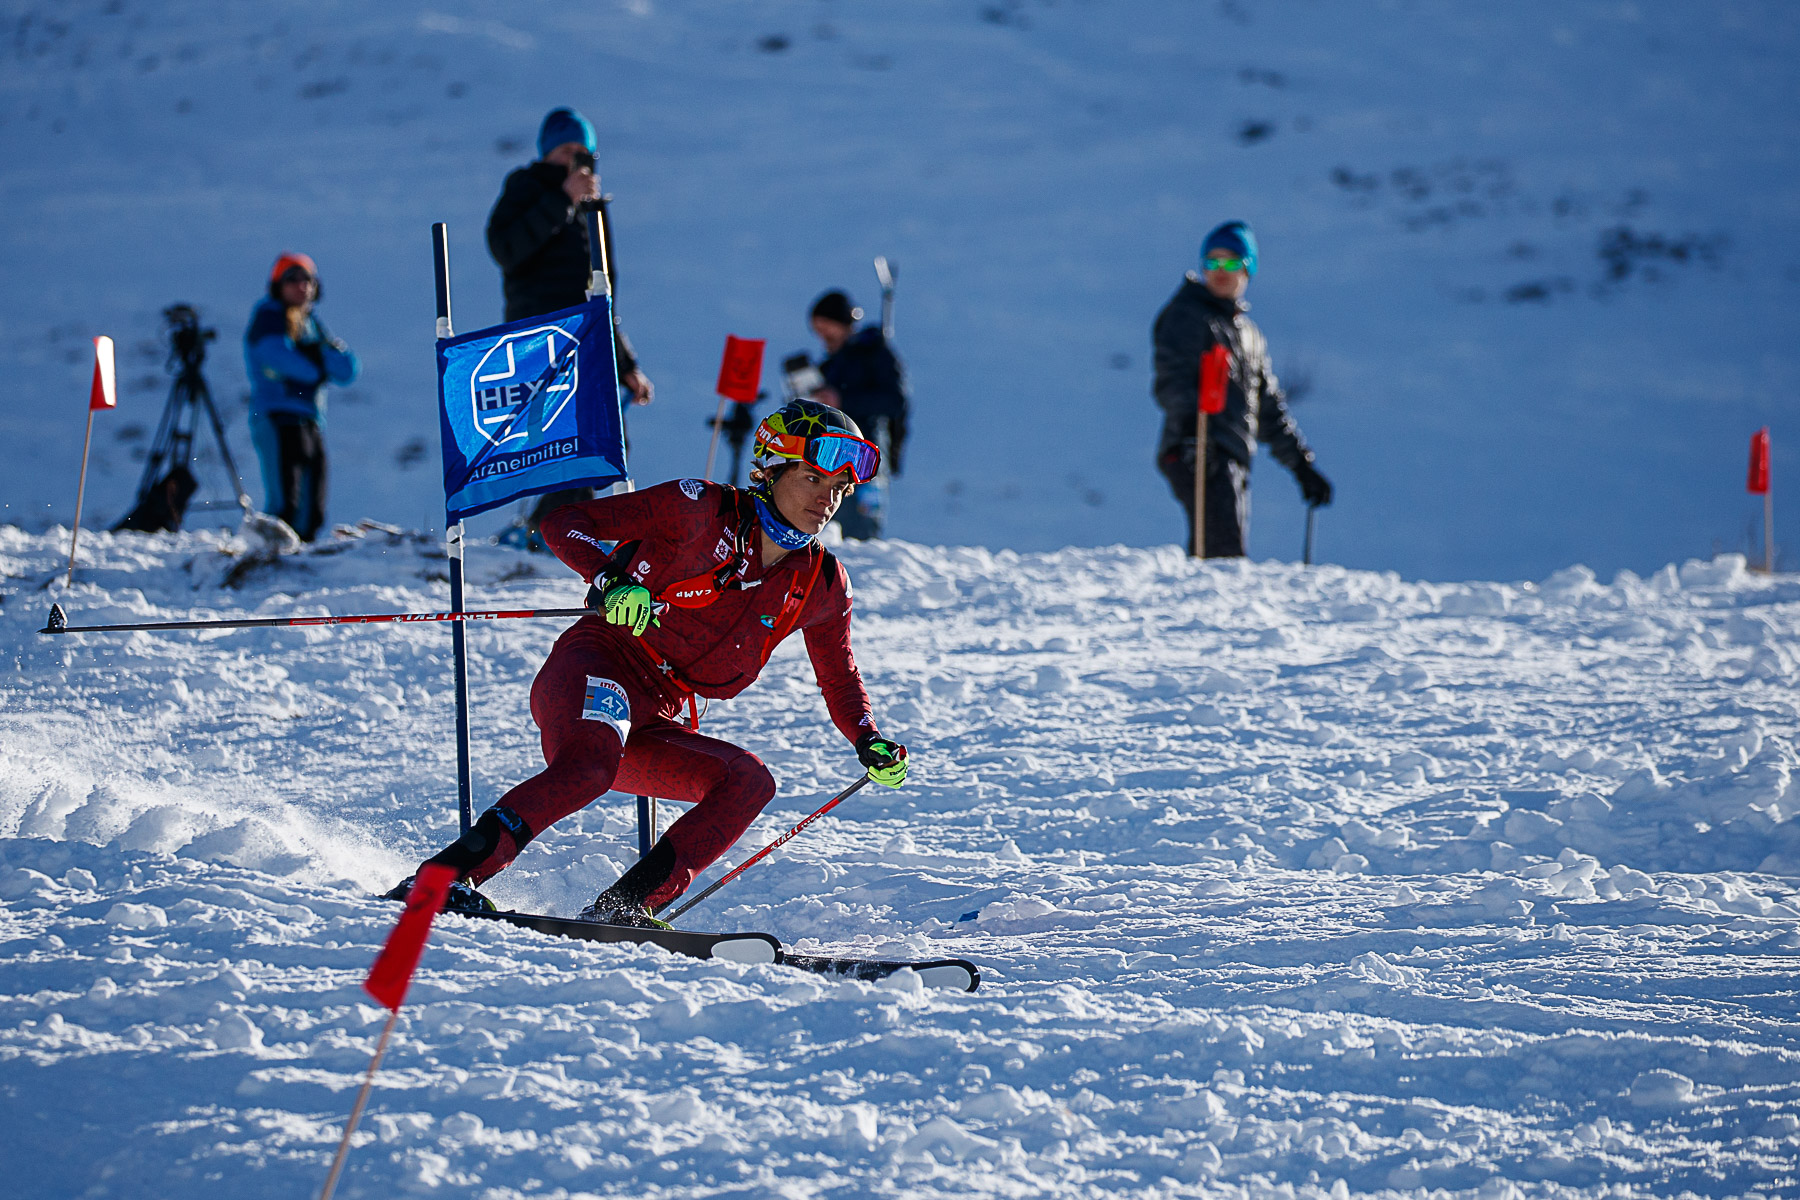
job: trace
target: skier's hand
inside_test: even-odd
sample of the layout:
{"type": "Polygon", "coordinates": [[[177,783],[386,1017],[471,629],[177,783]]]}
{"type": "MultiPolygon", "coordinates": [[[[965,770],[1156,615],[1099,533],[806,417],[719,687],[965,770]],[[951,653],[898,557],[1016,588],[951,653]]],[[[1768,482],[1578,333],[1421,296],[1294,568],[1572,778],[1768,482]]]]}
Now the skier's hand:
{"type": "Polygon", "coordinates": [[[1333,491],[1331,484],[1316,468],[1311,462],[1307,460],[1294,470],[1294,474],[1306,503],[1312,507],[1327,507],[1332,501],[1333,491]]]}
{"type": "Polygon", "coordinates": [[[882,737],[874,731],[867,731],[857,739],[856,749],[860,763],[866,767],[869,779],[888,788],[898,788],[906,781],[908,769],[907,750],[904,745],[882,737]]]}
{"type": "Polygon", "coordinates": [[[635,370],[628,374],[623,382],[626,388],[631,392],[633,405],[641,406],[650,404],[654,398],[654,386],[647,376],[640,370],[635,370]]]}
{"type": "Polygon", "coordinates": [[[599,178],[589,169],[575,169],[569,171],[561,187],[574,205],[599,199],[599,178]]]}
{"type": "Polygon", "coordinates": [[[584,603],[586,607],[602,615],[608,623],[629,628],[634,636],[641,637],[650,626],[661,626],[655,614],[652,596],[647,588],[627,580],[603,579],[591,585],[584,603]]]}

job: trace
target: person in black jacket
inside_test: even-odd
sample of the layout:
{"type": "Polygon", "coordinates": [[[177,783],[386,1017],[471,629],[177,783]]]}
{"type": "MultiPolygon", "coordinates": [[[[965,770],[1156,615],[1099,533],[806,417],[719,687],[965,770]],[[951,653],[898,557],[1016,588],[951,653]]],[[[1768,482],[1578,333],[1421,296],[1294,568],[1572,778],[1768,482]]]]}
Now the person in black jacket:
{"type": "MultiPolygon", "coordinates": [[[[617,272],[606,202],[593,169],[596,138],[592,124],[572,108],[561,107],[546,114],[538,135],[539,160],[510,172],[490,214],[485,232],[490,252],[502,271],[506,321],[513,322],[582,304],[591,273],[585,212],[597,207],[601,214],[615,296],[614,337],[619,385],[630,392],[634,404],[646,405],[654,398],[654,386],[642,370],[620,324],[616,308],[617,272]]],[[[539,499],[528,524],[531,539],[537,543],[541,517],[558,506],[593,498],[591,488],[557,491],[539,499]]]]}
{"type": "Polygon", "coordinates": [[[881,537],[885,519],[885,476],[900,476],[908,427],[909,403],[903,369],[879,324],[857,329],[862,312],[841,289],[822,294],[810,310],[810,324],[828,354],[818,369],[826,384],[813,397],[845,412],[883,452],[883,477],[858,488],[850,503],[840,508],[836,518],[847,538],[863,540],[881,537]]]}
{"type": "Polygon", "coordinates": [[[1230,373],[1223,412],[1208,417],[1204,558],[1244,556],[1249,518],[1249,473],[1257,441],[1270,445],[1273,456],[1294,474],[1307,505],[1317,507],[1331,503],[1332,486],[1313,464],[1313,455],[1286,408],[1285,396],[1272,369],[1263,333],[1246,314],[1249,306],[1242,299],[1257,263],[1257,244],[1247,222],[1230,221],[1209,232],[1200,251],[1204,275],[1191,271],[1154,321],[1154,397],[1166,416],[1157,448],[1157,463],[1187,515],[1188,554],[1195,555],[1194,522],[1196,443],[1201,358],[1213,345],[1223,345],[1229,350],[1230,373]]]}

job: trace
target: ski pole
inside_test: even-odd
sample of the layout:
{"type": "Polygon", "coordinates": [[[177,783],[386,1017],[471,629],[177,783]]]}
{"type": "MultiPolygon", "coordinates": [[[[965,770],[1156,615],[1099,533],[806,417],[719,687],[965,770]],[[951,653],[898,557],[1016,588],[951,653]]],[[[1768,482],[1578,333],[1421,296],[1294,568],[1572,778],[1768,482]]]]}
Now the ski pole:
{"type": "Polygon", "coordinates": [[[187,630],[241,628],[322,626],[352,624],[429,622],[462,622],[480,620],[577,617],[589,615],[591,610],[584,608],[340,615],[313,616],[282,618],[255,618],[189,621],[124,623],[86,626],[70,626],[60,604],[53,604],[45,627],[37,632],[41,634],[62,634],[146,630],[187,630]]]}
{"type": "Polygon", "coordinates": [[[1306,516],[1305,536],[1303,551],[1303,565],[1310,566],[1312,561],[1315,521],[1317,506],[1308,504],[1306,516]]]}
{"type": "Polygon", "coordinates": [[[882,297],[881,324],[884,338],[891,342],[894,335],[894,304],[895,282],[897,275],[897,266],[893,265],[883,256],[877,256],[874,260],[874,268],[877,274],[882,297]]]}
{"type": "Polygon", "coordinates": [[[866,785],[870,777],[866,774],[798,823],[794,827],[760,850],[703,891],[679,907],[666,919],[672,926],[673,921],[741,874],[752,865],[797,835],[809,824],[866,785]]]}

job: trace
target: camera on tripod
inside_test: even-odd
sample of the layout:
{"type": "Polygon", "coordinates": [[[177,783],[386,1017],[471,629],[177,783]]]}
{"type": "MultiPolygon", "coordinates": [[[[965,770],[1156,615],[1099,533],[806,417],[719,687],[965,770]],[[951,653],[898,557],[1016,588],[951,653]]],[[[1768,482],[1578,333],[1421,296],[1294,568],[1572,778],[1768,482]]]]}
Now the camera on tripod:
{"type": "Polygon", "coordinates": [[[820,370],[804,352],[787,356],[783,361],[784,382],[790,399],[809,399],[826,386],[826,382],[820,370]]]}
{"type": "Polygon", "coordinates": [[[190,466],[195,457],[194,442],[198,426],[203,417],[211,429],[232,484],[238,505],[248,516],[253,510],[245,492],[202,370],[208,342],[216,338],[216,330],[202,326],[197,311],[189,304],[177,303],[162,310],[171,346],[166,366],[175,377],[148,456],[133,509],[113,527],[115,531],[128,530],[143,532],[178,531],[199,484],[190,466]]]}
{"type": "Polygon", "coordinates": [[[165,308],[162,315],[168,328],[171,345],[169,364],[171,371],[180,368],[197,369],[204,361],[206,343],[216,338],[217,330],[200,326],[199,314],[190,304],[178,303],[165,308]]]}

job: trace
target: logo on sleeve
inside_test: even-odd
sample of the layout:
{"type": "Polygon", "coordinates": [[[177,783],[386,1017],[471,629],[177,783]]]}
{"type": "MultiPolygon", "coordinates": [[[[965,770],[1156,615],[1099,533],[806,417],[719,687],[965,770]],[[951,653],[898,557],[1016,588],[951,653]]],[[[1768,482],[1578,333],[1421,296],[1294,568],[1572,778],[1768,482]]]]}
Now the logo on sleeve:
{"type": "Polygon", "coordinates": [[[680,490],[691,500],[699,500],[706,486],[703,481],[691,478],[685,478],[679,481],[680,490]]]}

